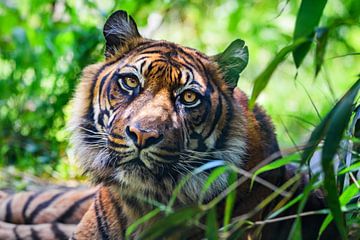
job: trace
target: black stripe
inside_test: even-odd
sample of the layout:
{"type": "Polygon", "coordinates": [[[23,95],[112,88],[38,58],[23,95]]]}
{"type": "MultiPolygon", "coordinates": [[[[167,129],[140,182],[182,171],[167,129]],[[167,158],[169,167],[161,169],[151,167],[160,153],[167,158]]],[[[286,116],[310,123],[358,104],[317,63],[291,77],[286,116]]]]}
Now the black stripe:
{"type": "Polygon", "coordinates": [[[30,228],[31,234],[31,239],[34,240],[41,240],[41,239],[38,235],[36,229],[35,231],[32,227],[30,228]]]}
{"type": "MultiPolygon", "coordinates": [[[[141,75],[142,73],[143,75],[143,67],[145,66],[146,62],[146,60],[142,62],[140,66],[140,71],[139,69],[141,75]]],[[[138,61],[140,61],[139,59],[138,61]]],[[[142,60],[142,59],[141,58],[141,60],[142,60]]]]}
{"type": "Polygon", "coordinates": [[[108,140],[109,147],[110,146],[117,148],[127,148],[129,147],[125,144],[121,144],[108,140]]]}
{"type": "Polygon", "coordinates": [[[57,239],[61,240],[65,240],[69,239],[69,236],[60,229],[57,223],[52,223],[51,225],[51,229],[54,234],[56,238],[57,239]]]}
{"type": "Polygon", "coordinates": [[[223,95],[225,100],[227,104],[226,123],[223,128],[218,139],[217,140],[215,146],[216,149],[220,149],[224,146],[227,141],[228,136],[230,128],[229,126],[228,126],[233,117],[233,106],[231,101],[227,95],[223,95]]]}
{"type": "Polygon", "coordinates": [[[6,209],[5,222],[7,222],[11,223],[12,217],[12,208],[11,210],[12,199],[9,199],[6,205],[6,209]]]}
{"type": "Polygon", "coordinates": [[[203,138],[201,134],[194,132],[192,132],[190,136],[191,139],[196,139],[198,143],[198,145],[196,149],[194,150],[198,151],[202,151],[202,152],[207,150],[207,146],[206,146],[203,138]]]}
{"type": "Polygon", "coordinates": [[[125,233],[127,226],[127,219],[122,209],[119,205],[119,204],[114,197],[110,191],[110,198],[111,202],[115,208],[116,214],[118,218],[118,220],[120,224],[122,235],[123,238],[125,238],[125,233]]]}
{"type": "Polygon", "coordinates": [[[21,239],[18,233],[18,226],[17,225],[13,228],[13,232],[15,236],[15,239],[17,240],[21,240],[21,239]]]}
{"type": "Polygon", "coordinates": [[[164,52],[160,50],[147,50],[143,52],[140,53],[143,54],[161,54],[164,52]]]}
{"type": "Polygon", "coordinates": [[[211,126],[210,130],[204,138],[205,140],[210,137],[218,123],[221,117],[222,113],[222,99],[220,94],[219,93],[218,100],[218,104],[216,110],[214,119],[211,126]]]}
{"type": "MultiPolygon", "coordinates": [[[[86,115],[84,117],[91,122],[95,121],[94,120],[93,100],[94,94],[94,89],[96,85],[97,80],[101,73],[109,66],[115,63],[120,60],[122,56],[121,56],[107,63],[102,66],[101,67],[95,75],[92,81],[92,85],[91,87],[89,99],[90,99],[88,106],[88,111],[86,115]]],[[[96,128],[95,129],[97,132],[96,128]]]]}
{"type": "Polygon", "coordinates": [[[29,216],[25,218],[25,223],[28,224],[33,223],[34,219],[39,215],[39,213],[50,205],[58,198],[62,195],[63,195],[63,192],[59,192],[53,196],[48,200],[43,202],[36,207],[30,214],[29,216]]]}
{"type": "Polygon", "coordinates": [[[180,150],[178,148],[174,148],[167,146],[162,147],[164,146],[160,146],[159,149],[162,150],[169,152],[177,152],[180,150]]]}
{"type": "Polygon", "coordinates": [[[125,137],[123,136],[112,132],[112,133],[109,134],[111,137],[121,139],[125,139],[125,137]]]}
{"type": "Polygon", "coordinates": [[[179,159],[181,157],[177,154],[163,154],[160,152],[149,152],[159,158],[164,159],[170,162],[173,161],[175,161],[179,159]]]}
{"type": "MultiPolygon", "coordinates": [[[[98,198],[95,199],[95,205],[94,203],[96,218],[98,227],[101,235],[101,239],[105,240],[109,240],[110,238],[108,234],[108,227],[106,223],[107,222],[104,222],[103,214],[102,212],[100,216],[99,207],[98,205],[100,201],[99,202],[99,198],[101,197],[101,193],[99,190],[98,195],[99,193],[98,198]]],[[[100,207],[101,209],[101,206],[100,207]]]]}
{"type": "MultiPolygon", "coordinates": [[[[108,74],[105,74],[101,80],[98,93],[98,99],[99,97],[98,102],[99,106],[101,106],[100,103],[101,94],[103,89],[104,83],[108,77],[110,73],[106,73],[108,74]]],[[[118,76],[119,75],[115,74],[111,77],[114,78],[114,76],[118,76]]]]}
{"type": "MultiPolygon", "coordinates": [[[[187,58],[182,58],[183,62],[184,61],[191,66],[196,67],[199,72],[201,72],[201,70],[203,70],[205,74],[206,75],[207,75],[204,67],[202,64],[202,62],[197,60],[197,62],[192,55],[188,53],[183,49],[179,47],[177,47],[177,50],[187,57],[188,59],[192,61],[192,63],[190,63],[185,59],[187,58]],[[199,63],[201,64],[199,67],[199,63]]],[[[208,80],[210,80],[209,78],[208,80]]]]}
{"type": "Polygon", "coordinates": [[[29,196],[29,197],[25,203],[23,208],[22,211],[22,215],[25,223],[26,221],[26,210],[27,210],[29,206],[36,197],[43,193],[42,191],[38,191],[40,192],[36,192],[29,196]]]}
{"type": "Polygon", "coordinates": [[[71,223],[66,221],[69,219],[71,219],[71,218],[76,211],[81,205],[81,204],[94,197],[95,193],[93,193],[91,194],[86,196],[78,200],[72,204],[73,205],[68,206],[67,210],[58,217],[55,221],[55,222],[66,223],[71,223]]]}
{"type": "MultiPolygon", "coordinates": [[[[147,43],[142,43],[141,46],[138,47],[132,50],[138,52],[139,54],[143,54],[140,52],[146,49],[151,50],[149,49],[154,48],[161,47],[168,48],[170,47],[170,43],[166,42],[145,42],[147,43]]],[[[131,52],[130,50],[129,54],[131,52]]]]}
{"type": "Polygon", "coordinates": [[[136,197],[130,196],[123,196],[122,199],[128,207],[134,211],[140,212],[141,206],[139,203],[138,199],[136,197]]]}

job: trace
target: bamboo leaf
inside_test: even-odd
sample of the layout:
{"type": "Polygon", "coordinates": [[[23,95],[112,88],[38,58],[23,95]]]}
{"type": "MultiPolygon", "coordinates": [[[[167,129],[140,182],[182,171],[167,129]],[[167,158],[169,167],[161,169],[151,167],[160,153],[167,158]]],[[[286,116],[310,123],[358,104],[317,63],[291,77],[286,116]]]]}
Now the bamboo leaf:
{"type": "Polygon", "coordinates": [[[333,159],[336,153],[344,132],[349,123],[352,112],[353,102],[359,90],[360,86],[360,78],[350,89],[340,101],[336,105],[331,112],[333,112],[329,120],[329,124],[328,130],[326,134],[322,153],[322,157],[321,162],[324,174],[324,187],[327,194],[325,199],[328,205],[335,220],[337,226],[343,239],[347,239],[345,221],[344,217],[341,211],[337,188],[335,175],[333,165],[333,159]]]}
{"type": "MultiPolygon", "coordinates": [[[[300,38],[312,38],[315,29],[318,25],[323,12],[325,6],[328,0],[315,0],[317,1],[309,0],[302,0],[297,16],[295,26],[293,37],[294,41],[300,38]]],[[[293,56],[295,64],[298,69],[302,62],[309,50],[311,45],[310,41],[302,44],[293,50],[293,56]]]]}

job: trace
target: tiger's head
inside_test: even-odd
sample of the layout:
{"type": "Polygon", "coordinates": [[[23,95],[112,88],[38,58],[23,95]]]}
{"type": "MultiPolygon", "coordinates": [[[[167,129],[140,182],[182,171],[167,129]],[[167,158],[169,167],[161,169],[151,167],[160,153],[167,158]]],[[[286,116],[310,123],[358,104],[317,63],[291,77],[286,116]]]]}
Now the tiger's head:
{"type": "MultiPolygon", "coordinates": [[[[97,182],[118,186],[124,191],[160,195],[169,195],[182,177],[208,161],[220,160],[240,166],[245,157],[246,133],[243,128],[245,123],[240,108],[233,104],[232,90],[236,85],[239,74],[247,62],[247,49],[241,40],[234,41],[222,54],[210,57],[194,49],[165,41],[151,40],[141,37],[133,18],[123,11],[117,11],[110,16],[106,22],[103,31],[106,42],[105,61],[88,67],[84,70],[74,98],[71,126],[73,134],[72,141],[77,157],[85,171],[97,182]]],[[[191,178],[184,188],[183,201],[196,200],[208,173],[203,172],[191,178]]],[[[226,177],[220,177],[213,185],[208,197],[226,188],[226,177]]]]}

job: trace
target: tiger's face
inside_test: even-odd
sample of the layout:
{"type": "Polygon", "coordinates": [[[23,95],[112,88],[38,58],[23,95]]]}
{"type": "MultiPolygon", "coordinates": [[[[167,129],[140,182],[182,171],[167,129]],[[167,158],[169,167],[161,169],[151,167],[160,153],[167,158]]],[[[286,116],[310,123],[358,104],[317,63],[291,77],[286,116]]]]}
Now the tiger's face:
{"type": "MultiPolygon", "coordinates": [[[[76,153],[83,167],[96,182],[115,185],[130,191],[169,195],[179,179],[201,165],[214,160],[222,160],[240,166],[245,144],[245,134],[241,127],[243,123],[239,109],[233,106],[231,92],[216,61],[196,50],[168,42],[143,39],[138,33],[135,22],[123,10],[113,14],[105,24],[104,31],[106,42],[106,61],[86,68],[74,99],[74,112],[72,118],[73,140],[76,153]]],[[[186,183],[186,197],[191,199],[195,198],[206,178],[205,172],[186,183]]],[[[226,184],[226,179],[220,178],[214,188],[221,190],[226,184]]]]}

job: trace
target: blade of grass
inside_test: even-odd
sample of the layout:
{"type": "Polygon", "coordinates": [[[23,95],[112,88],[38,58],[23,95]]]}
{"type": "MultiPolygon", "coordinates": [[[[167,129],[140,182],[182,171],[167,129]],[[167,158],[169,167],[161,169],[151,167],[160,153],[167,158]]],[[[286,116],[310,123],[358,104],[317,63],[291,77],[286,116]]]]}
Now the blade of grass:
{"type": "Polygon", "coordinates": [[[126,230],[126,231],[125,235],[126,239],[131,239],[131,234],[133,234],[139,226],[147,222],[154,217],[159,214],[161,210],[158,208],[157,208],[152,211],[151,211],[144,216],[137,220],[129,226],[126,230]]]}
{"type": "Polygon", "coordinates": [[[297,151],[296,153],[286,156],[280,159],[270,163],[262,167],[256,171],[255,172],[252,177],[251,180],[251,184],[250,188],[252,188],[255,178],[260,174],[277,168],[281,167],[297,160],[300,159],[300,155],[297,151]]]}
{"type": "Polygon", "coordinates": [[[213,208],[208,211],[206,223],[206,237],[207,239],[216,240],[218,239],[218,228],[216,212],[216,208],[213,208]]]}
{"type": "MultiPolygon", "coordinates": [[[[229,192],[226,198],[225,203],[224,224],[223,222],[225,230],[226,232],[226,227],[230,222],[233,208],[235,203],[236,197],[236,190],[232,190],[234,191],[229,192]]],[[[236,182],[237,178],[237,176],[236,172],[233,171],[229,173],[228,180],[228,186],[229,186],[236,182]]]]}
{"type": "Polygon", "coordinates": [[[213,182],[226,172],[230,168],[227,166],[222,166],[214,169],[210,174],[205,182],[200,194],[199,203],[202,203],[204,199],[205,195],[205,194],[209,189],[213,182]]]}

